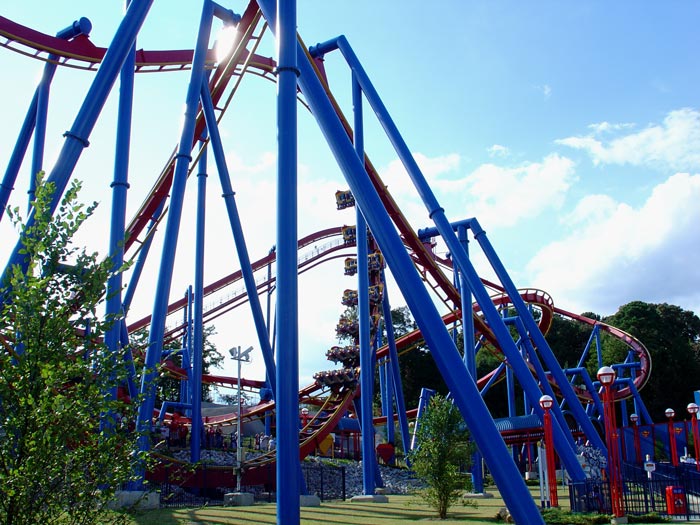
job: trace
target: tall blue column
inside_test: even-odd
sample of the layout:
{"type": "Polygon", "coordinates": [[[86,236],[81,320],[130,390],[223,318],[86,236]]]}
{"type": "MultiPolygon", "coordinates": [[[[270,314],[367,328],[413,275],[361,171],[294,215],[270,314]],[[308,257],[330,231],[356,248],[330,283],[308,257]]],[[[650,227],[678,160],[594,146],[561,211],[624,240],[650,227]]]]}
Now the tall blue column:
{"type": "MultiPolygon", "coordinates": [[[[134,0],[130,5],[105,55],[82,105],[70,130],[65,133],[66,140],[60,152],[53,169],[47,178],[47,182],[55,184],[56,191],[50,207],[51,214],[56,210],[75,166],[82,152],[89,144],[89,137],[120,70],[133,44],[137,34],[154,0],[134,0]]],[[[2,276],[6,276],[11,267],[18,264],[23,269],[27,269],[22,252],[23,245],[20,239],[14,249],[2,276]]],[[[34,222],[34,215],[30,214],[26,226],[31,226],[34,222]]]]}
{"type": "Polygon", "coordinates": [[[155,402],[155,381],[158,375],[157,366],[161,359],[166,317],[179,230],[188,170],[191,159],[190,152],[194,137],[196,118],[212,22],[213,6],[209,0],[205,0],[203,6],[186,99],[184,120],[175,163],[169,207],[155,295],[141,385],[141,393],[143,397],[138,414],[138,429],[142,434],[139,439],[139,449],[146,452],[150,447],[149,433],[155,402]]]}
{"type": "Polygon", "coordinates": [[[198,168],[197,179],[197,205],[195,251],[194,317],[194,333],[192,361],[191,400],[192,405],[191,428],[190,458],[192,463],[197,463],[200,459],[202,433],[203,429],[201,404],[202,394],[203,346],[204,342],[203,331],[203,296],[204,284],[206,205],[207,169],[207,150],[203,144],[198,168]]]}
{"type": "MultiPolygon", "coordinates": [[[[42,169],[45,137],[45,132],[49,89],[57,67],[56,63],[50,61],[57,59],[55,55],[49,54],[49,61],[45,64],[40,82],[36,89],[13,151],[0,187],[0,221],[2,218],[17,176],[33,130],[35,134],[33,159],[30,175],[29,204],[33,201],[36,183],[35,176],[42,169]]],[[[57,38],[68,40],[82,34],[88,35],[91,29],[91,22],[86,18],[81,18],[56,34],[57,38]]]]}
{"type": "Polygon", "coordinates": [[[268,23],[275,29],[278,49],[278,76],[277,111],[278,143],[277,244],[277,280],[278,294],[276,323],[277,327],[277,392],[276,396],[277,418],[277,525],[294,525],[300,523],[300,480],[298,410],[299,367],[298,358],[297,201],[297,115],[296,104],[298,68],[297,59],[296,0],[278,0],[275,14],[268,11],[268,23]]]}
{"type": "MultiPolygon", "coordinates": [[[[121,69],[114,173],[112,188],[112,197],[109,252],[114,270],[107,283],[106,316],[108,320],[116,320],[122,313],[122,293],[123,277],[120,269],[123,265],[127,198],[131,131],[134,87],[135,45],[132,45],[121,69]]],[[[121,322],[114,321],[105,334],[105,344],[116,361],[121,347],[121,322]]],[[[35,136],[35,148],[41,119],[38,115],[35,136]]],[[[110,393],[110,397],[115,400],[117,393],[115,384],[110,393]]],[[[40,162],[39,154],[35,151],[34,163],[40,162]]],[[[37,112],[41,112],[41,95],[37,112]]],[[[45,95],[48,97],[48,88],[45,95]]]]}
{"type": "Polygon", "coordinates": [[[201,102],[211,139],[210,144],[213,150],[228,216],[241,268],[241,272],[244,282],[259,342],[266,368],[266,372],[274,394],[276,388],[275,379],[276,375],[274,357],[268,334],[267,326],[262,308],[252,267],[245,240],[232,186],[221,139],[208,86],[203,83],[201,94],[201,102]]]}
{"type": "MultiPolygon", "coordinates": [[[[375,465],[376,461],[374,446],[373,403],[374,371],[370,341],[370,323],[367,225],[361,210],[359,203],[356,207],[356,235],[357,257],[358,298],[359,347],[360,355],[360,371],[362,451],[363,491],[365,495],[373,495],[375,491],[375,465]]],[[[354,115],[354,139],[355,151],[364,164],[364,137],[362,117],[362,93],[358,83],[353,76],[352,95],[354,115]]]]}
{"type": "Polygon", "coordinates": [[[388,290],[384,270],[382,270],[381,278],[384,289],[382,304],[382,314],[385,320],[385,324],[387,333],[387,342],[389,350],[389,371],[395,397],[397,414],[402,440],[404,455],[406,457],[410,449],[410,437],[405,403],[403,393],[398,354],[393,325],[391,317],[391,309],[388,290]]]}
{"type": "MultiPolygon", "coordinates": [[[[299,83],[315,117],[354,195],[362,210],[375,238],[393,273],[440,370],[478,444],[484,453],[495,480],[505,497],[507,505],[517,522],[532,524],[542,524],[543,520],[516,468],[475,386],[469,377],[459,354],[406,250],[376,190],[369,179],[325,90],[308,59],[305,49],[300,45],[298,49],[298,64],[301,74],[299,83]]],[[[272,0],[257,0],[266,19],[270,20],[272,0]]]]}

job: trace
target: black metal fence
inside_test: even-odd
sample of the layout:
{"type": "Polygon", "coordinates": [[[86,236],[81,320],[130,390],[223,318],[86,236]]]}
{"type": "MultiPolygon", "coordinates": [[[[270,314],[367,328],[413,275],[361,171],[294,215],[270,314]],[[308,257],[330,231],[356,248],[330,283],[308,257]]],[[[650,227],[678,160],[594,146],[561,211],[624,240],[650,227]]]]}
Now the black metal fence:
{"type": "MultiPolygon", "coordinates": [[[[658,464],[656,470],[650,474],[639,467],[628,465],[623,466],[623,506],[625,515],[640,515],[654,513],[676,519],[700,519],[700,475],[695,466],[683,465],[676,467],[665,464],[658,464]]],[[[610,484],[602,481],[586,481],[570,484],[569,488],[571,511],[576,512],[586,512],[611,513],[610,484]]]]}
{"type": "Polygon", "coordinates": [[[344,466],[337,466],[325,463],[302,463],[302,471],[308,494],[316,494],[322,501],[333,500],[346,499],[346,470],[344,466]]]}
{"type": "MultiPolygon", "coordinates": [[[[217,476],[213,469],[208,469],[204,466],[198,469],[198,487],[185,486],[184,480],[173,471],[171,476],[169,470],[165,470],[165,480],[158,484],[151,483],[151,489],[159,491],[161,507],[178,508],[184,507],[213,506],[224,504],[224,494],[237,491],[235,486],[211,486],[217,483],[213,481],[217,476]]],[[[307,494],[316,494],[322,501],[346,499],[346,470],[344,466],[337,466],[325,463],[305,463],[301,467],[307,494]]],[[[262,485],[245,485],[241,487],[242,491],[252,493],[257,501],[274,501],[276,497],[274,490],[274,482],[262,485]]],[[[272,465],[270,476],[274,477],[274,465],[272,465]]]]}

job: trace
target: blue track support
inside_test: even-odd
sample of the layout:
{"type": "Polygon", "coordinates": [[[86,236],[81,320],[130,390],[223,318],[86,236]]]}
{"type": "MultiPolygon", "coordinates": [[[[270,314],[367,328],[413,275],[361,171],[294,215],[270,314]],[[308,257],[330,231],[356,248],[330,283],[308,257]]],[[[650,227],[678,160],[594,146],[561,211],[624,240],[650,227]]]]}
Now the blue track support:
{"type": "Polygon", "coordinates": [[[273,353],[268,334],[268,330],[249,256],[232,186],[221,139],[208,86],[203,82],[201,90],[201,100],[207,126],[210,136],[210,142],[216,163],[225,203],[244,282],[259,342],[266,368],[267,376],[273,389],[273,394],[276,394],[276,370],[273,353]]]}
{"type": "MultiPolygon", "coordinates": [[[[374,475],[375,463],[374,445],[375,439],[372,413],[374,382],[374,368],[372,362],[372,350],[370,346],[370,327],[368,249],[367,226],[359,203],[356,207],[356,234],[357,256],[359,345],[360,357],[360,382],[362,413],[361,423],[362,433],[362,450],[363,494],[368,495],[374,495],[375,491],[374,475]]],[[[352,94],[354,117],[354,144],[358,159],[364,159],[364,138],[362,108],[362,93],[359,85],[353,76],[352,89],[352,94]]]]}
{"type": "Polygon", "coordinates": [[[535,345],[541,357],[557,384],[561,393],[568,403],[569,408],[581,426],[584,433],[593,445],[602,451],[607,452],[606,446],[588,418],[560,365],[557,361],[543,335],[511,279],[477,220],[474,218],[470,220],[472,232],[510,298],[513,305],[518,313],[535,345]]]}
{"type": "Polygon", "coordinates": [[[0,220],[1,220],[7,207],[11,193],[19,171],[36,123],[36,114],[37,102],[39,97],[37,89],[33,97],[18,136],[16,143],[9,160],[0,188],[0,220]]]}
{"type": "Polygon", "coordinates": [[[170,200],[152,316],[140,391],[143,398],[139,407],[137,429],[142,433],[139,438],[139,449],[144,452],[150,449],[149,433],[155,402],[155,381],[158,375],[157,366],[161,359],[164,331],[182,209],[189,164],[191,160],[190,153],[194,137],[195,123],[204,71],[212,22],[213,5],[209,0],[205,0],[203,6],[186,99],[184,120],[179,143],[170,195],[170,200]]]}
{"type": "MultiPolygon", "coordinates": [[[[124,261],[124,250],[127,196],[129,185],[128,181],[134,87],[135,48],[133,44],[121,68],[120,79],[120,90],[115,151],[114,175],[112,185],[112,198],[109,249],[113,272],[108,279],[106,291],[106,319],[113,322],[105,334],[105,343],[114,360],[118,360],[121,349],[121,322],[116,320],[123,314],[122,299],[123,275],[121,271],[124,261]]],[[[34,163],[41,162],[40,158],[43,157],[43,143],[41,156],[36,150],[36,143],[40,130],[42,98],[40,94],[37,121],[37,127],[35,131],[35,150],[34,163]]],[[[110,399],[117,399],[117,389],[116,384],[109,393],[110,399]]],[[[48,99],[48,86],[45,95],[48,99]]],[[[112,427],[111,423],[107,421],[107,426],[112,427]]]]}
{"type": "Polygon", "coordinates": [[[410,447],[413,451],[417,446],[417,435],[418,429],[420,425],[420,419],[426,410],[433,395],[435,395],[436,391],[431,389],[426,388],[422,388],[420,394],[413,434],[410,447]]]}
{"type": "MultiPolygon", "coordinates": [[[[30,183],[28,193],[28,210],[31,210],[32,203],[35,197],[37,181],[36,176],[43,168],[43,162],[48,114],[48,108],[51,83],[56,69],[56,65],[49,62],[45,65],[43,74],[37,90],[36,118],[34,132],[34,138],[32,160],[30,175],[30,183]]],[[[55,60],[56,55],[52,55],[55,60]]]]}
{"type": "MultiPolygon", "coordinates": [[[[440,205],[375,89],[345,38],[341,36],[336,40],[336,44],[360,82],[363,92],[407,171],[426,207],[431,218],[450,251],[458,269],[467,280],[473,293],[501,346],[502,350],[509,359],[524,389],[533,401],[535,410],[542,419],[543,413],[537,402],[540,396],[539,390],[526,365],[521,359],[509,332],[472,264],[470,263],[440,205]]],[[[582,481],[586,476],[573,452],[565,455],[562,459],[573,479],[582,481]]],[[[566,442],[564,431],[558,424],[554,424],[553,432],[556,440],[561,443],[566,442]]],[[[474,432],[473,426],[469,426],[470,431],[474,432]]],[[[455,389],[449,388],[454,395],[455,389]]],[[[493,464],[488,465],[493,471],[493,464]]],[[[480,450],[485,454],[482,446],[480,450]]]]}
{"type": "Polygon", "coordinates": [[[129,311],[135,293],[152,245],[153,239],[152,231],[156,226],[165,206],[166,201],[164,198],[154,212],[147,227],[147,233],[142,245],[135,263],[131,269],[131,276],[123,300],[123,307],[125,314],[129,311]]]}
{"type": "Polygon", "coordinates": [[[298,287],[297,264],[298,213],[297,206],[297,111],[296,104],[298,68],[295,0],[280,0],[276,3],[269,0],[260,6],[277,39],[278,59],[277,77],[278,81],[277,106],[278,149],[277,230],[277,313],[276,317],[277,337],[277,361],[278,365],[276,406],[277,426],[277,525],[296,525],[300,523],[300,477],[298,412],[299,368],[298,343],[298,287]]]}
{"type": "MultiPolygon", "coordinates": [[[[466,367],[472,379],[476,382],[477,378],[476,359],[476,353],[474,349],[475,334],[471,292],[465,279],[457,272],[454,273],[458,280],[461,302],[463,337],[463,359],[466,367]]],[[[482,464],[482,456],[477,446],[472,456],[472,466],[471,470],[473,489],[475,493],[484,493],[484,486],[482,464]]],[[[457,230],[458,239],[465,252],[468,256],[468,229],[464,226],[459,226],[457,230]]]]}
{"type": "Polygon", "coordinates": [[[127,377],[126,379],[129,396],[131,400],[135,400],[138,394],[138,390],[135,383],[136,372],[134,364],[132,351],[129,342],[128,331],[125,320],[123,319],[119,321],[120,327],[120,336],[121,346],[123,349],[123,358],[127,371],[127,377]]]}
{"type": "Polygon", "coordinates": [[[381,277],[384,291],[382,303],[382,311],[385,322],[389,352],[389,368],[395,396],[397,415],[402,438],[402,443],[405,457],[409,453],[410,437],[406,409],[403,393],[398,354],[391,314],[391,310],[387,285],[384,270],[382,270],[381,277]]]}
{"type": "MultiPolygon", "coordinates": [[[[33,132],[36,127],[33,166],[30,173],[29,203],[33,200],[36,174],[40,171],[43,157],[45,132],[46,115],[47,111],[45,102],[48,102],[48,91],[57,67],[56,63],[50,62],[57,57],[49,53],[49,61],[45,64],[40,83],[36,90],[19,134],[18,139],[14,148],[0,187],[0,221],[2,218],[12,190],[33,132]],[[37,117],[40,105],[43,122],[39,125],[37,117]]],[[[69,40],[81,34],[89,34],[91,27],[90,21],[85,18],[81,18],[55,35],[59,38],[69,40]]]]}
{"type": "Polygon", "coordinates": [[[205,249],[206,203],[207,171],[207,151],[204,145],[198,164],[197,183],[197,205],[195,251],[194,317],[193,324],[194,334],[193,341],[191,394],[192,410],[191,427],[190,458],[192,463],[200,462],[201,452],[201,440],[203,428],[202,419],[202,381],[203,359],[203,304],[205,249]]]}
{"type": "MultiPolygon", "coordinates": [[[[506,499],[506,504],[518,523],[539,524],[543,521],[485,405],[464,366],[461,357],[411,260],[381,200],[355,152],[344,128],[311,64],[303,47],[299,45],[298,52],[301,88],[321,129],[324,134],[357,202],[361,207],[377,241],[417,323],[423,334],[439,369],[449,388],[455,396],[459,408],[479,447],[483,452],[495,480],[506,499]]],[[[271,0],[259,0],[259,4],[269,22],[268,16],[271,0]]],[[[363,85],[363,91],[367,96],[367,91],[363,85]]]]}
{"type": "MultiPolygon", "coordinates": [[[[88,139],[123,63],[150,8],[153,0],[134,0],[127,10],[105,55],[71,129],[64,134],[66,139],[53,169],[46,182],[55,184],[56,191],[50,206],[50,211],[52,215],[59,203],[75,166],[84,148],[89,145],[88,139]]],[[[12,266],[19,265],[25,272],[27,265],[22,253],[23,244],[20,238],[13,251],[3,274],[3,283],[12,266]]],[[[35,221],[33,212],[27,220],[27,227],[31,227],[35,221]]]]}

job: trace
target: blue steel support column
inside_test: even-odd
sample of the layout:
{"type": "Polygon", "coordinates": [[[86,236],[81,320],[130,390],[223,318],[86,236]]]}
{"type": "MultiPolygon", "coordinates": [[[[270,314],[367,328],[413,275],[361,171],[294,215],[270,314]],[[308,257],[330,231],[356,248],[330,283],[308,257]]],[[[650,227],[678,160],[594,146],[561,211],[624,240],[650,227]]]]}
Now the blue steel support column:
{"type": "Polygon", "coordinates": [[[420,394],[413,434],[410,447],[413,451],[418,444],[417,441],[417,434],[419,425],[419,421],[421,417],[425,411],[432,397],[437,391],[430,389],[426,388],[422,388],[420,394]]]}
{"type": "Polygon", "coordinates": [[[391,310],[386,280],[384,271],[383,269],[381,275],[384,292],[382,303],[383,315],[387,333],[387,342],[389,350],[389,367],[395,395],[397,415],[401,433],[404,456],[407,456],[410,449],[410,436],[403,393],[398,354],[393,325],[391,318],[391,310]]]}
{"type": "Polygon", "coordinates": [[[137,429],[142,433],[139,439],[139,449],[146,452],[150,447],[148,432],[152,420],[155,401],[155,380],[157,376],[157,366],[161,359],[164,331],[182,209],[189,164],[191,160],[190,152],[194,137],[196,115],[197,111],[212,21],[213,7],[209,0],[205,0],[202,11],[197,41],[194,53],[190,80],[187,93],[184,120],[177,153],[170,196],[170,200],[153,309],[150,326],[148,347],[146,351],[141,387],[142,402],[139,408],[137,429]]]}
{"type": "MultiPolygon", "coordinates": [[[[504,444],[479,393],[469,376],[459,354],[409,256],[390,218],[356,154],[344,128],[322,85],[309,61],[304,48],[300,44],[297,49],[299,66],[301,73],[299,83],[315,117],[357,201],[360,205],[379,245],[423,334],[439,369],[451,391],[455,393],[456,401],[475,439],[485,456],[495,480],[506,500],[506,504],[518,523],[542,524],[543,520],[504,444]]],[[[268,23],[274,19],[273,0],[257,0],[268,23]]]]}
{"type": "MultiPolygon", "coordinates": [[[[462,315],[463,341],[463,359],[469,373],[476,383],[477,378],[476,363],[476,353],[474,347],[474,343],[475,335],[471,292],[465,278],[459,274],[459,270],[455,269],[455,273],[458,277],[462,315]]],[[[482,466],[482,456],[477,446],[472,456],[472,466],[471,470],[473,489],[474,493],[484,493],[484,488],[482,466]]],[[[468,239],[467,228],[461,224],[457,229],[458,238],[466,254],[468,255],[468,239]]]]}
{"type": "Polygon", "coordinates": [[[30,209],[35,196],[37,180],[36,181],[37,174],[43,169],[43,161],[47,120],[50,87],[56,68],[56,64],[46,63],[43,74],[36,92],[37,96],[35,128],[34,129],[34,137],[32,163],[30,170],[30,181],[28,193],[28,209],[30,209]]]}
{"type": "MultiPolygon", "coordinates": [[[[363,494],[368,495],[374,495],[375,491],[374,472],[376,461],[374,451],[373,399],[374,373],[370,343],[370,325],[368,259],[368,249],[367,226],[359,202],[356,207],[356,235],[357,257],[358,295],[359,349],[360,355],[360,383],[362,414],[361,420],[362,446],[363,494]]],[[[354,132],[355,150],[359,159],[364,160],[364,141],[362,117],[362,93],[356,80],[353,76],[352,95],[354,115],[354,132]]]]}
{"type": "Polygon", "coordinates": [[[593,445],[603,451],[608,451],[601,438],[586,415],[574,391],[541,332],[516,288],[490,243],[484,231],[474,217],[470,222],[474,238],[478,242],[503,286],[508,294],[515,308],[523,322],[538,351],[560,389],[561,393],[567,401],[570,409],[586,435],[593,445]]]}
{"type": "MultiPolygon", "coordinates": [[[[512,338],[476,271],[466,256],[445,215],[444,210],[440,205],[375,89],[345,38],[341,36],[333,43],[341,52],[360,82],[363,92],[407,171],[426,207],[430,217],[446,243],[460,272],[467,280],[473,293],[504,352],[511,362],[524,389],[533,402],[533,407],[541,419],[544,413],[538,403],[540,392],[525,363],[520,359],[512,338]]],[[[562,460],[574,480],[583,480],[585,475],[573,450],[565,450],[567,439],[560,425],[554,424],[553,432],[563,454],[562,460]]],[[[594,444],[603,443],[598,435],[590,437],[594,444]]],[[[320,48],[331,47],[327,44],[321,44],[320,48]]]]}
{"type": "Polygon", "coordinates": [[[391,365],[388,359],[385,359],[383,367],[384,387],[386,391],[386,397],[385,414],[387,418],[387,426],[386,437],[388,443],[395,444],[394,406],[393,399],[394,399],[393,390],[393,379],[391,375],[391,365]]]}
{"type": "Polygon", "coordinates": [[[7,204],[19,171],[36,123],[36,109],[39,96],[37,89],[33,97],[18,136],[17,141],[13,150],[0,186],[0,220],[1,220],[7,207],[7,204]]]}
{"type": "Polygon", "coordinates": [[[241,267],[241,271],[248,297],[268,377],[274,395],[276,390],[275,379],[276,375],[274,357],[268,334],[268,330],[259,297],[250,259],[248,252],[242,227],[235,200],[235,193],[232,187],[229,173],[225,158],[225,154],[217,124],[210,92],[207,85],[203,82],[201,90],[201,100],[206,122],[215,159],[232,232],[241,267]]]}
{"type": "Polygon", "coordinates": [[[269,8],[274,2],[267,2],[267,20],[277,36],[278,56],[277,75],[278,79],[277,108],[278,143],[277,238],[277,278],[278,296],[276,321],[277,331],[277,361],[280,371],[277,375],[276,413],[277,417],[277,525],[294,525],[300,523],[300,480],[298,406],[299,373],[298,352],[297,200],[297,111],[296,104],[298,68],[295,0],[278,0],[275,12],[269,8]]]}
{"type": "MultiPolygon", "coordinates": [[[[127,198],[131,133],[134,86],[135,45],[132,45],[121,69],[114,171],[114,176],[112,184],[112,199],[109,250],[113,271],[107,282],[106,295],[106,319],[116,320],[122,312],[122,297],[123,275],[119,269],[123,266],[127,198]]],[[[114,360],[118,359],[121,346],[121,322],[114,322],[105,334],[105,343],[114,360]]],[[[41,118],[38,114],[35,135],[35,149],[39,131],[41,118]]],[[[117,395],[116,384],[109,393],[110,399],[115,399],[117,395]]],[[[41,111],[41,97],[40,95],[38,113],[41,111]]],[[[37,154],[35,150],[34,162],[38,162],[37,154]]],[[[48,86],[45,95],[48,97],[48,86]]]]}
{"type": "MultiPolygon", "coordinates": [[[[66,139],[51,173],[46,182],[54,183],[56,191],[49,209],[52,215],[58,205],[75,166],[84,148],[89,145],[88,139],[119,71],[154,0],[134,0],[130,5],[105,55],[71,129],[64,134],[66,139]]],[[[13,265],[19,265],[25,271],[27,266],[22,253],[23,243],[19,239],[12,253],[3,274],[3,280],[13,265]]],[[[27,220],[27,227],[31,227],[35,221],[33,212],[27,220]]]]}
{"type": "Polygon", "coordinates": [[[199,463],[201,450],[202,420],[201,402],[203,357],[203,294],[204,284],[206,204],[207,170],[207,153],[206,146],[202,145],[203,150],[199,160],[197,179],[197,206],[195,252],[194,316],[194,341],[191,389],[192,415],[190,457],[192,463],[199,463]]]}
{"type": "Polygon", "coordinates": [[[143,270],[148,257],[153,240],[152,232],[156,226],[165,206],[166,200],[162,200],[154,212],[148,224],[146,237],[142,245],[135,263],[131,270],[131,276],[123,300],[123,307],[125,315],[128,312],[134,296],[143,270]]]}
{"type": "MultiPolygon", "coordinates": [[[[14,148],[0,187],[0,220],[2,219],[11,192],[32,134],[33,129],[40,127],[37,123],[37,110],[41,97],[43,106],[43,100],[48,100],[48,87],[51,83],[57,67],[54,62],[47,62],[44,67],[41,81],[34,94],[14,148]],[[40,92],[44,92],[45,96],[40,96],[40,92]]],[[[30,181],[30,195],[29,202],[31,203],[34,191],[36,174],[41,168],[41,161],[36,162],[37,158],[43,158],[46,111],[45,106],[42,112],[44,121],[41,132],[37,129],[35,136],[34,158],[30,181]],[[39,149],[37,145],[37,140],[41,144],[39,149]]],[[[86,18],[81,18],[55,35],[59,38],[69,40],[81,34],[88,35],[91,29],[91,22],[86,18]]],[[[56,59],[55,55],[49,53],[49,60],[56,59]]]]}

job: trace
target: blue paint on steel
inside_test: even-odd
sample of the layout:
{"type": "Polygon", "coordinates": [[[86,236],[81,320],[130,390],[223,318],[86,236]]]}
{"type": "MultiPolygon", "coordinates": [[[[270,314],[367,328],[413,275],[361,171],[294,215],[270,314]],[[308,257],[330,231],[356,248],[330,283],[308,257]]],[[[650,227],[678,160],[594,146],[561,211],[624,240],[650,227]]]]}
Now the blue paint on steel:
{"type": "Polygon", "coordinates": [[[267,376],[273,386],[273,395],[276,389],[275,380],[276,375],[274,357],[269,339],[265,318],[260,301],[242,226],[235,199],[235,193],[232,187],[223,147],[209,90],[204,82],[201,91],[202,106],[210,136],[210,142],[216,163],[225,203],[244,282],[259,342],[266,368],[267,376]]]}
{"type": "Polygon", "coordinates": [[[131,270],[131,275],[127,289],[124,295],[123,304],[123,308],[126,316],[131,304],[148,257],[153,240],[152,230],[156,227],[165,206],[166,201],[164,198],[158,205],[152,216],[146,229],[146,234],[145,239],[142,244],[136,261],[131,270]]]}
{"type": "Polygon", "coordinates": [[[505,362],[501,362],[501,363],[493,373],[493,374],[489,379],[482,389],[481,388],[480,394],[482,398],[489,390],[491,386],[493,386],[506,367],[505,362]]]}
{"type": "MultiPolygon", "coordinates": [[[[56,63],[50,62],[57,57],[53,54],[48,55],[49,62],[45,64],[40,83],[36,89],[13,151],[0,187],[0,220],[2,219],[11,192],[31,137],[33,130],[40,127],[35,133],[34,159],[30,174],[29,203],[33,200],[36,185],[35,176],[41,168],[44,146],[45,128],[49,87],[51,83],[57,67],[56,63]],[[42,125],[37,124],[37,111],[41,113],[42,125]]],[[[83,17],[56,34],[57,38],[68,40],[82,34],[88,35],[91,29],[91,24],[89,20],[83,17]]]]}
{"type": "Polygon", "coordinates": [[[37,89],[36,119],[35,123],[32,162],[30,174],[30,181],[28,193],[28,210],[30,210],[35,197],[37,182],[37,175],[43,168],[43,163],[49,100],[51,82],[53,78],[56,68],[55,64],[47,63],[44,68],[43,74],[37,89]]]}
{"type": "MultiPolygon", "coordinates": [[[[358,297],[359,346],[360,356],[360,383],[362,414],[361,422],[362,434],[362,450],[363,494],[368,495],[374,495],[375,491],[374,476],[375,463],[373,415],[372,411],[374,383],[374,367],[372,363],[372,351],[370,345],[370,313],[369,302],[368,249],[367,226],[359,203],[356,207],[356,230],[358,297]]],[[[362,94],[359,85],[353,76],[352,89],[352,96],[354,116],[354,144],[358,159],[364,159],[364,137],[362,107],[362,94]]]]}
{"type": "MultiPolygon", "coordinates": [[[[364,172],[364,168],[355,153],[345,131],[307,57],[304,48],[298,49],[301,74],[299,82],[314,115],[331,148],[356,200],[364,211],[366,219],[397,281],[446,383],[455,396],[458,405],[477,443],[484,454],[496,482],[506,498],[506,503],[517,522],[535,524],[544,522],[514,464],[510,459],[508,451],[493,423],[489,413],[474,384],[470,379],[457,350],[410,259],[376,191],[364,172]]],[[[269,0],[260,0],[259,4],[265,13],[269,0]]],[[[382,122],[389,116],[383,111],[378,119],[382,122]]],[[[368,95],[367,87],[361,78],[363,92],[368,95]]],[[[355,72],[359,63],[355,60],[351,67],[355,72]]]]}
{"type": "MultiPolygon", "coordinates": [[[[56,191],[50,206],[50,211],[52,215],[59,203],[74,168],[84,148],[89,145],[88,139],[123,63],[150,8],[153,0],[134,0],[127,10],[105,55],[82,105],[70,130],[65,135],[66,139],[53,169],[46,181],[55,184],[56,191]]],[[[13,251],[3,274],[3,280],[13,266],[18,265],[26,272],[27,265],[22,253],[23,244],[20,238],[13,251]]],[[[27,227],[31,227],[35,221],[33,212],[27,220],[27,227]]]]}
{"type": "Polygon", "coordinates": [[[278,81],[277,106],[278,150],[277,235],[277,278],[278,296],[276,321],[277,333],[277,361],[280,371],[277,375],[277,437],[278,441],[276,477],[278,486],[277,495],[277,525],[294,525],[300,523],[300,479],[298,411],[299,370],[298,345],[297,206],[297,112],[296,103],[298,70],[296,20],[296,0],[278,0],[276,10],[270,8],[275,4],[269,0],[259,5],[277,37],[278,59],[277,77],[278,81]]]}
{"type": "MultiPolygon", "coordinates": [[[[476,219],[472,218],[470,222],[470,226],[476,240],[479,244],[503,286],[508,294],[513,305],[523,322],[539,353],[557,384],[563,397],[567,400],[570,409],[581,426],[584,433],[594,446],[603,451],[607,450],[603,441],[598,433],[585,415],[585,412],[549,346],[511,279],[483,230],[476,219]]],[[[536,404],[535,400],[531,398],[531,403],[536,404]]],[[[557,439],[555,434],[555,443],[557,439]]]]}
{"type": "Polygon", "coordinates": [[[145,358],[140,392],[143,397],[138,411],[137,429],[142,433],[139,439],[139,449],[144,452],[150,449],[150,443],[148,434],[155,404],[155,381],[158,375],[157,366],[161,358],[164,331],[182,208],[190,157],[190,150],[194,139],[195,123],[204,71],[212,20],[213,7],[210,1],[204,0],[186,99],[184,120],[179,143],[170,195],[169,210],[164,238],[149,334],[149,340],[145,358]]]}
{"type": "Polygon", "coordinates": [[[0,188],[0,220],[1,220],[7,207],[8,201],[18,174],[36,123],[36,114],[37,102],[39,97],[38,90],[36,90],[29,107],[8,163],[0,188]]]}
{"type": "MultiPolygon", "coordinates": [[[[136,46],[132,45],[121,69],[120,76],[120,87],[115,152],[114,174],[111,186],[112,195],[109,250],[113,272],[108,279],[106,291],[106,318],[114,320],[123,314],[122,301],[123,275],[120,270],[124,262],[124,248],[128,184],[131,131],[133,110],[135,51],[136,46]]],[[[121,333],[121,323],[114,322],[105,334],[105,343],[109,352],[116,358],[120,353],[121,333]]],[[[109,394],[111,398],[116,399],[116,385],[109,394]]],[[[40,119],[38,116],[35,142],[40,119]]]]}
{"type": "Polygon", "coordinates": [[[207,171],[207,151],[206,146],[202,144],[202,149],[198,164],[197,183],[197,202],[195,252],[194,314],[193,325],[192,384],[191,395],[192,408],[191,429],[190,458],[192,463],[199,462],[201,455],[201,438],[203,430],[201,402],[203,359],[203,311],[205,248],[206,205],[207,171]]]}
{"type": "Polygon", "coordinates": [[[400,371],[398,353],[396,345],[394,329],[391,316],[391,310],[387,284],[383,268],[381,277],[384,291],[382,303],[383,315],[385,322],[389,352],[389,369],[393,386],[395,397],[397,413],[402,440],[402,444],[405,456],[409,450],[410,437],[405,403],[403,393],[401,375],[400,371]]]}
{"type": "Polygon", "coordinates": [[[411,450],[415,450],[418,444],[417,441],[417,434],[420,424],[420,419],[423,415],[428,406],[429,402],[433,395],[435,395],[436,391],[431,389],[426,388],[422,388],[420,393],[416,416],[416,420],[414,426],[414,430],[413,435],[411,441],[411,450]]]}
{"type": "MultiPolygon", "coordinates": [[[[540,396],[540,392],[526,365],[521,359],[508,330],[491,300],[478,275],[465,254],[444,213],[411,153],[354,53],[344,37],[338,37],[337,42],[338,48],[342,53],[361,85],[366,97],[413,182],[440,234],[446,243],[459,270],[467,280],[487,320],[515,371],[536,412],[542,417],[542,410],[537,403],[540,396]]],[[[559,424],[554,424],[553,432],[563,454],[562,458],[573,479],[584,479],[585,475],[573,450],[565,451],[566,434],[559,424]]],[[[471,425],[470,431],[474,431],[471,425]]],[[[473,229],[473,218],[471,224],[473,229]]]]}
{"type": "MultiPolygon", "coordinates": [[[[457,270],[455,274],[459,287],[461,303],[463,335],[463,359],[466,367],[472,379],[476,382],[477,378],[476,359],[476,353],[474,349],[475,334],[471,292],[466,281],[457,270]]],[[[482,455],[476,446],[472,458],[472,465],[471,472],[473,489],[475,493],[484,493],[484,487],[482,461],[482,455]]],[[[458,239],[463,249],[465,254],[469,255],[468,246],[468,230],[466,226],[462,225],[457,227],[458,239]]]]}
{"type": "Polygon", "coordinates": [[[119,322],[120,326],[120,340],[123,351],[123,358],[127,371],[127,375],[126,379],[129,396],[131,400],[135,400],[138,394],[138,391],[135,382],[136,373],[133,358],[133,354],[129,342],[128,331],[125,320],[123,319],[119,322]]]}

